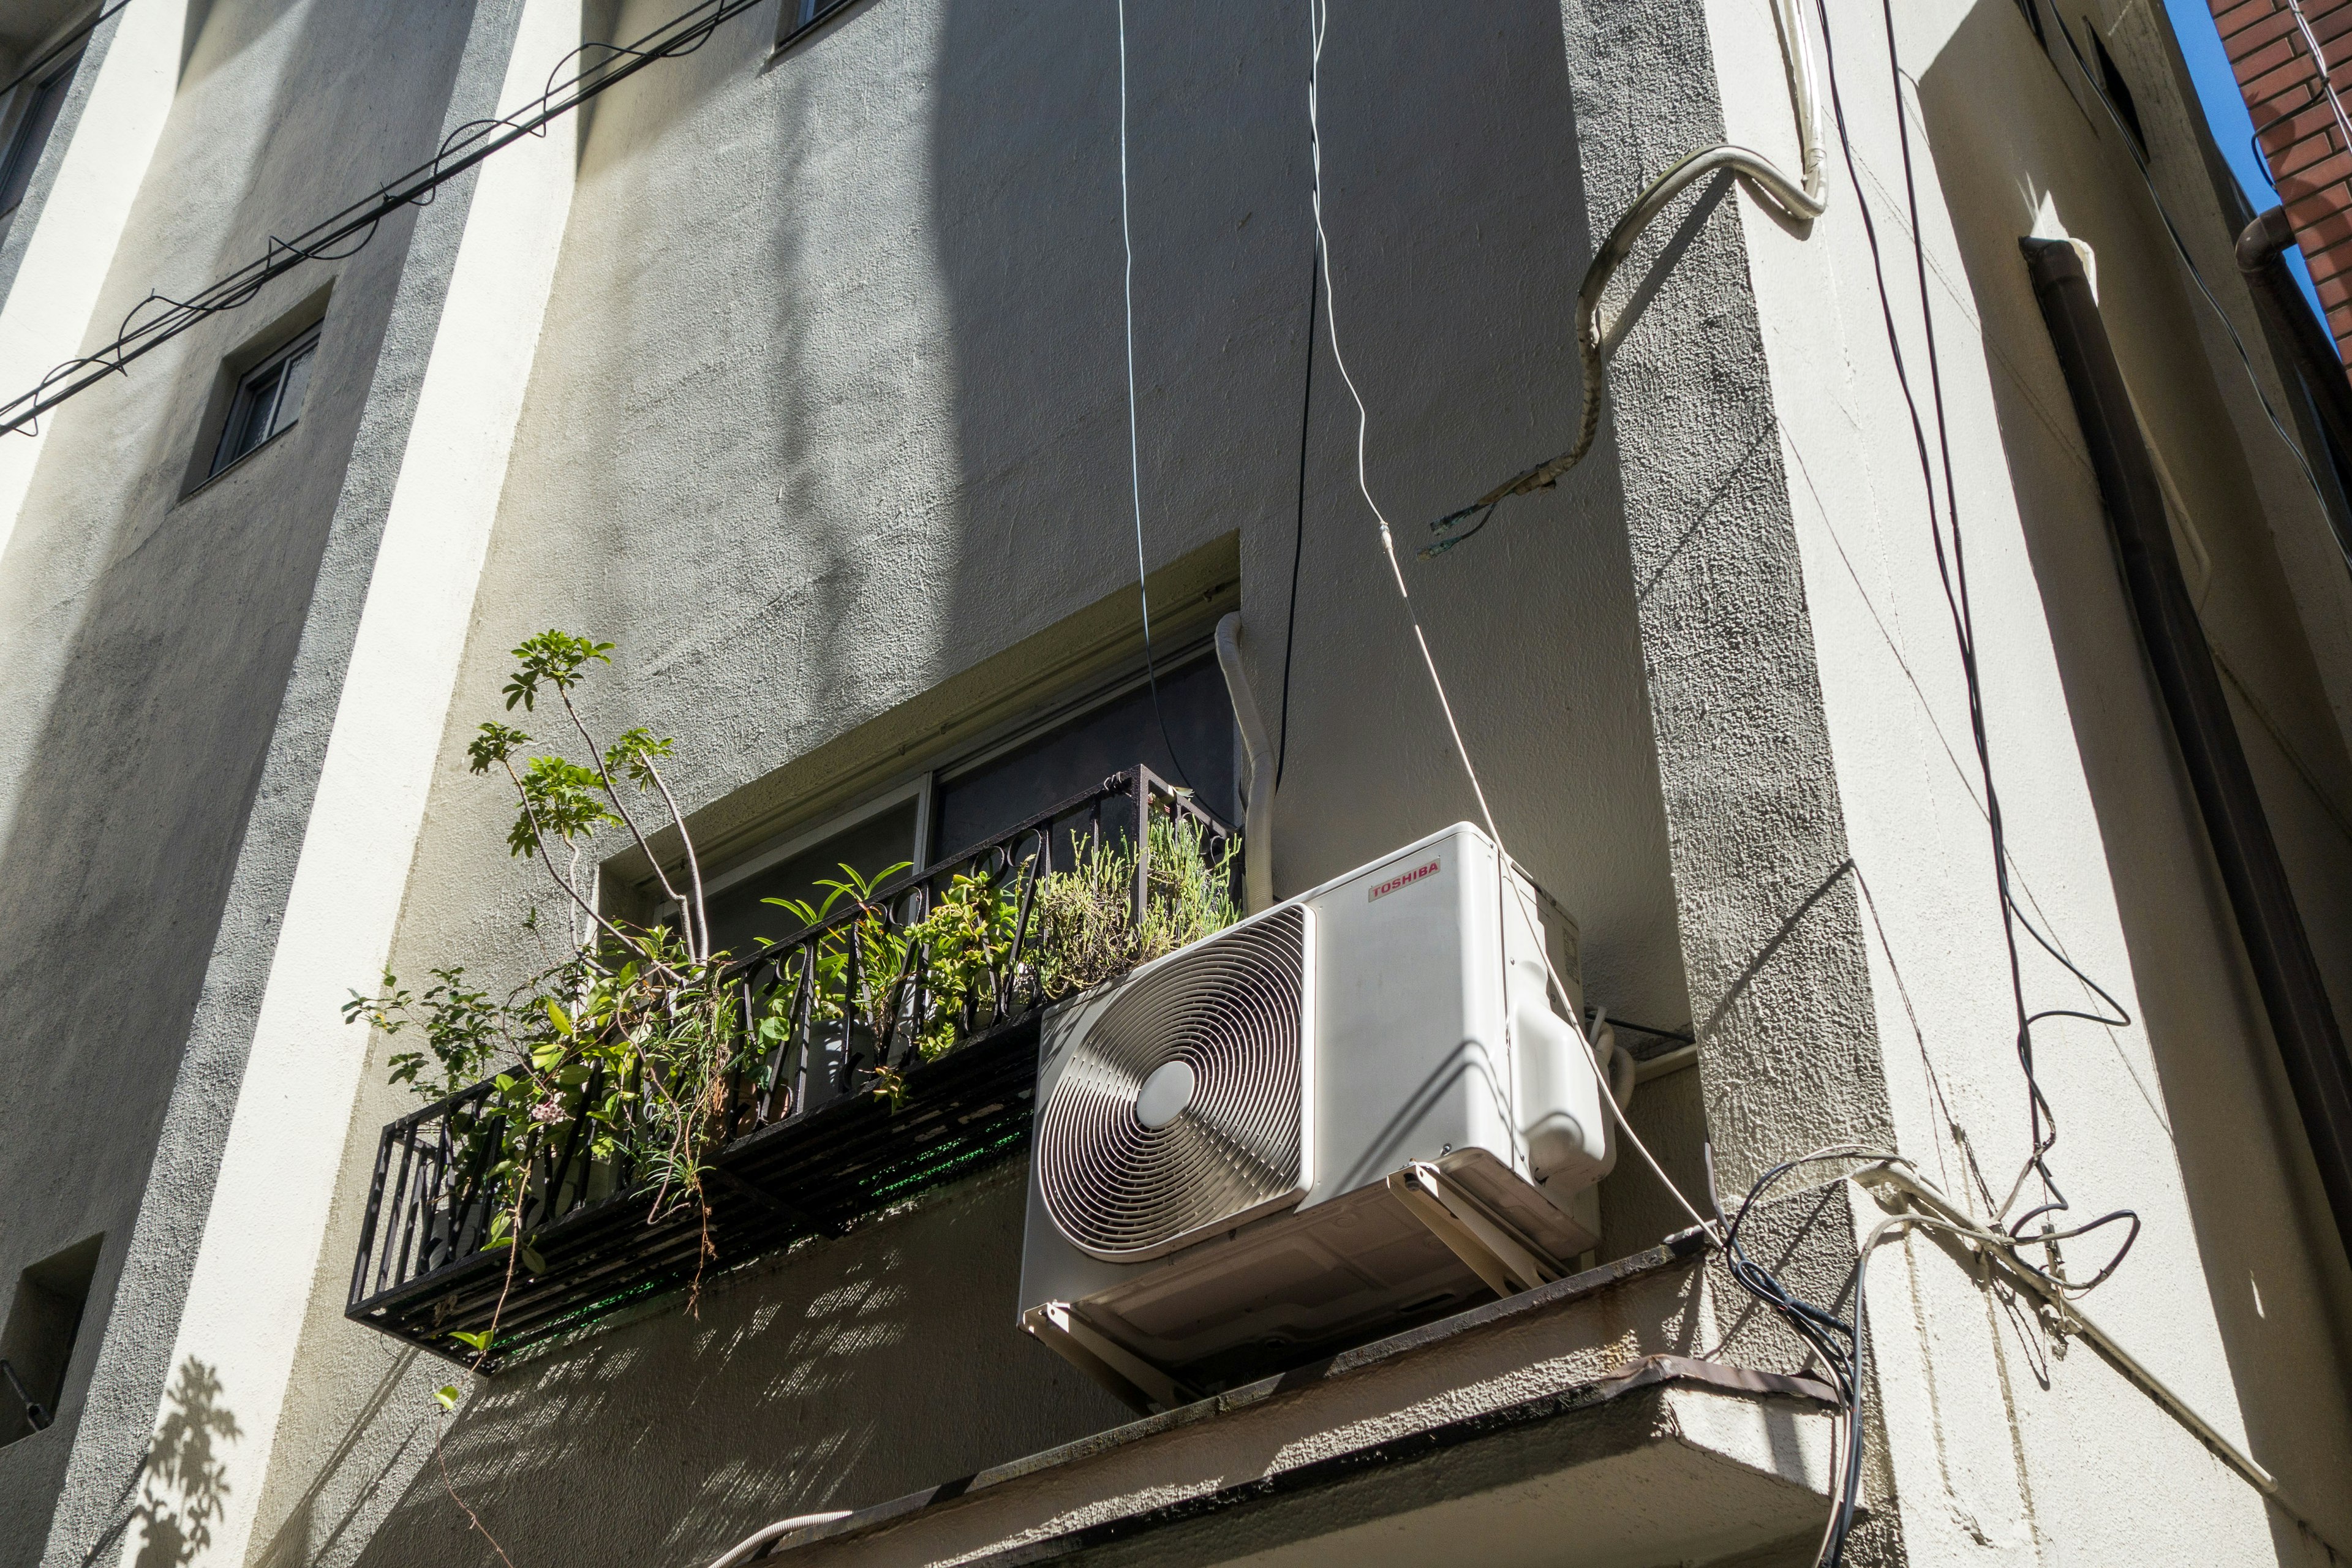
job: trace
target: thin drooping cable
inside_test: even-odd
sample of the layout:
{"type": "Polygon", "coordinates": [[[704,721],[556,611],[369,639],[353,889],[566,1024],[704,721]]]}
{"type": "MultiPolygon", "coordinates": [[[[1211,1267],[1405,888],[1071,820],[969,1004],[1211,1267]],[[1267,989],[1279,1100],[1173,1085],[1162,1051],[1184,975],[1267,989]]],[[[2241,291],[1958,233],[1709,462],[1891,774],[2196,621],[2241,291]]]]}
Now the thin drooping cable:
{"type": "MultiPolygon", "coordinates": [[[[2058,28],[2080,73],[2100,101],[2119,134],[2179,261],[2231,342],[2249,385],[2276,437],[2293,457],[2325,516],[2329,514],[2329,500],[2305,453],[2289,433],[2263,389],[2242,336],[2202,275],[2161,197],[2137,140],[2129,132],[2101,77],[2092,71],[2061,16],[2058,28]]],[[[2352,549],[2332,529],[2328,530],[2347,566],[2352,571],[2352,549]]]]}
{"type": "Polygon", "coordinates": [[[1319,240],[1310,251],[1310,290],[1307,318],[1307,336],[1299,437],[1293,557],[1285,643],[1280,724],[1275,782],[1279,788],[1286,755],[1286,740],[1301,563],[1303,558],[1305,499],[1311,421],[1313,374],[1316,345],[1317,316],[1321,271],[1319,240]]]}
{"type": "Polygon", "coordinates": [[[1430,525],[1438,540],[1420,552],[1424,559],[1442,554],[1480,531],[1504,500],[1553,485],[1584,458],[1597,435],[1605,392],[1607,364],[1598,317],[1605,289],[1641,236],[1675,196],[1703,178],[1727,170],[1794,223],[1810,223],[1825,210],[1821,173],[1822,152],[1818,128],[1818,99],[1799,0],[1771,0],[1800,144],[1801,182],[1792,182],[1778,166],[1753,151],[1729,142],[1710,146],[1685,156],[1650,183],[1617,221],[1588,265],[1577,295],[1574,328],[1582,376],[1580,419],[1571,448],[1516,476],[1430,525]]]}
{"type": "Polygon", "coordinates": [[[593,43],[576,48],[558,62],[540,97],[499,118],[472,121],[447,133],[433,158],[287,240],[271,236],[262,258],[243,266],[184,300],[152,291],[127,312],[112,342],[47,372],[34,388],[0,405],[0,433],[31,432],[38,416],[110,375],[126,374],[130,363],[214,316],[249,304],[270,281],[310,261],[342,259],[370,244],[382,223],[405,206],[428,205],[439,188],[523,136],[544,134],[547,124],[656,62],[694,53],[727,21],[768,2],[764,0],[703,0],[629,45],[593,43]],[[595,61],[562,83],[554,79],[560,71],[592,50],[603,51],[595,61]]]}
{"type": "MultiPolygon", "coordinates": [[[[2038,931],[2019,910],[2011,883],[2006,827],[1991,759],[1947,413],[1941,384],[1939,349],[1917,204],[1916,181],[1891,0],[1881,0],[1889,79],[1902,163],[1944,496],[1938,517],[1937,468],[1898,333],[1871,205],[1863,190],[1843,102],[1826,0],[1816,0],[1833,116],[1864,235],[1892,363],[1911,424],[1923,485],[1927,519],[1940,583],[1955,634],[1968,702],[1970,734],[1979,768],[2016,1027],[2016,1049],[2027,1089],[2030,1151],[2003,1213],[2030,1177],[2041,1179],[2046,1200],[2011,1223],[2015,1234],[2032,1219],[2070,1207],[2046,1160],[2057,1138],[2056,1118],[2037,1075],[2032,1028],[2040,1019],[2059,1016],[2084,1017],[2111,1026],[2126,1026],[2131,1018],[2114,997],[2038,931]],[[2027,1000],[2017,930],[2019,926],[2114,1012],[2111,1017],[2063,1008],[2033,1012],[2027,1000]]],[[[2118,1210],[2092,1223],[2088,1229],[2128,1220],[2136,1237],[2139,1221],[2128,1210],[2118,1210]]],[[[2130,1247],[2128,1237],[2109,1268],[2130,1247]]]]}
{"type": "Polygon", "coordinates": [[[1191,778],[1168,730],[1158,688],[1151,641],[1140,479],[1133,293],[1134,254],[1129,211],[1128,50],[1124,0],[1117,0],[1118,61],[1118,128],[1120,211],[1124,258],[1123,287],[1127,409],[1129,438],[1131,493],[1143,647],[1148,684],[1155,721],[1180,783],[1190,785],[1191,778]]]}
{"type": "MultiPolygon", "coordinates": [[[[1307,0],[1312,49],[1307,95],[1312,173],[1311,199],[1322,279],[1326,334],[1337,367],[1357,409],[1356,472],[1360,491],[1378,523],[1380,541],[1455,751],[1477,802],[1487,832],[1505,863],[1516,865],[1497,827],[1415,610],[1395,552],[1391,526],[1369,486],[1367,457],[1369,409],[1345,359],[1337,325],[1329,247],[1323,214],[1322,145],[1319,130],[1319,68],[1328,25],[1328,0],[1307,0]]],[[[1697,1226],[1713,1236],[1714,1228],[1649,1151],[1617,1104],[1598,1061],[1589,1050],[1581,1054],[1599,1082],[1600,1100],[1619,1130],[1670,1195],[1697,1226]]],[[[1575,1016],[1575,1004],[1550,958],[1547,942],[1535,943],[1560,1005],[1575,1016]]]]}

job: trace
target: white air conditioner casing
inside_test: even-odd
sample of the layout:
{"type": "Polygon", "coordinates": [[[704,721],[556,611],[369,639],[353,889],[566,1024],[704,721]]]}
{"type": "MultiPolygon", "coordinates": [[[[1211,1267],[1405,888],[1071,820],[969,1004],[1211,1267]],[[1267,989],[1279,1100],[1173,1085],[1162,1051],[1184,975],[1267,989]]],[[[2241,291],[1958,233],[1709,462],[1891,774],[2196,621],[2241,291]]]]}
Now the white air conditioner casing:
{"type": "Polygon", "coordinates": [[[1598,1238],[1597,1184],[1615,1160],[1601,1079],[1580,1028],[1552,1005],[1545,952],[1580,1010],[1574,925],[1471,825],[1460,823],[1048,1012],[1043,1028],[1022,1284],[1022,1325],[1137,1404],[1168,1405],[1380,1326],[1420,1320],[1565,1272],[1598,1238]]]}

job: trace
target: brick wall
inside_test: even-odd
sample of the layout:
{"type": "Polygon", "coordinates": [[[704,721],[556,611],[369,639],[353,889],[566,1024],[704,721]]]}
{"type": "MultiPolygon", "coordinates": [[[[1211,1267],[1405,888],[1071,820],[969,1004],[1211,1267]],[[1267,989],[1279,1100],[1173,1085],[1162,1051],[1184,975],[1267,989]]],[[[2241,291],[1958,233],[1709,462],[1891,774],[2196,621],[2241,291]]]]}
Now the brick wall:
{"type": "Polygon", "coordinates": [[[2209,0],[2225,48],[2257,131],[2257,138],[2327,313],[2329,329],[2341,359],[2352,346],[2352,103],[2337,101],[2352,89],[2352,0],[2209,0]],[[2328,91],[2296,15],[2296,9],[2328,64],[2336,92],[2328,91]]]}

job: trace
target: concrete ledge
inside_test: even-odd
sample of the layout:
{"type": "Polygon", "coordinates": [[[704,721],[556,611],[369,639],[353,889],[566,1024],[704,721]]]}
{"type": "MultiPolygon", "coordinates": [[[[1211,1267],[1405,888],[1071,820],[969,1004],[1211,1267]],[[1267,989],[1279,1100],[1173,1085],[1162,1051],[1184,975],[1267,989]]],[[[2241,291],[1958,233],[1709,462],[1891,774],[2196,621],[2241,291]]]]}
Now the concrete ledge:
{"type": "Polygon", "coordinates": [[[1685,1354],[1706,1317],[1699,1241],[1694,1237],[1214,1397],[791,1533],[770,1549],[808,1563],[1031,1563],[1087,1552],[1090,1561],[1338,1561],[1364,1564],[1456,1560],[1474,1549],[1486,1567],[1559,1556],[1570,1531],[1594,1562],[1688,1561],[1772,1543],[1820,1525],[1829,1465],[1829,1389],[1813,1380],[1744,1369],[1685,1354]]]}

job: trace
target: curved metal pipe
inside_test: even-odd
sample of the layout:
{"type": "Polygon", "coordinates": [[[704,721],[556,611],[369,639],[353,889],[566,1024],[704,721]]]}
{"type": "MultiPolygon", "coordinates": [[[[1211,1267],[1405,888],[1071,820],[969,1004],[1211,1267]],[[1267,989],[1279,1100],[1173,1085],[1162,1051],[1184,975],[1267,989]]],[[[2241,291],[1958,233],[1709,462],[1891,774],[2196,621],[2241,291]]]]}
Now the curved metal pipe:
{"type": "Polygon", "coordinates": [[[1596,436],[1605,391],[1606,363],[1598,321],[1602,294],[1641,235],[1672,200],[1695,183],[1727,170],[1793,222],[1809,224],[1827,210],[1822,172],[1823,153],[1818,128],[1818,90],[1798,0],[1774,0],[1774,16],[1783,43],[1785,71],[1801,146],[1801,182],[1792,180],[1762,154],[1735,144],[1717,144],[1688,154],[1652,181],[1614,225],[1590,262],[1579,289],[1574,328],[1582,372],[1583,392],[1579,431],[1571,449],[1517,476],[1431,526],[1441,540],[1420,552],[1425,557],[1440,554],[1468,535],[1452,532],[1461,522],[1510,497],[1551,485],[1585,458],[1596,436]]]}

